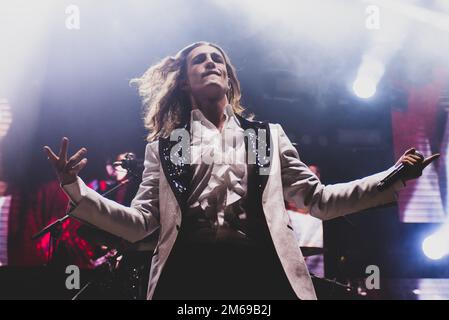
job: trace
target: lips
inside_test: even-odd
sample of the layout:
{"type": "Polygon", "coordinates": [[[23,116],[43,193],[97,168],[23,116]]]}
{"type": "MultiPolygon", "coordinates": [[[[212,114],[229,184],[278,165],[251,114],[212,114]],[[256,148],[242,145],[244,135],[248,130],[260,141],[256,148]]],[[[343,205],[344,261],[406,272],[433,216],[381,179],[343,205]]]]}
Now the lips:
{"type": "Polygon", "coordinates": [[[209,70],[211,71],[208,71],[204,73],[203,73],[202,77],[206,77],[213,74],[220,76],[220,73],[218,71],[214,70],[209,70]]]}

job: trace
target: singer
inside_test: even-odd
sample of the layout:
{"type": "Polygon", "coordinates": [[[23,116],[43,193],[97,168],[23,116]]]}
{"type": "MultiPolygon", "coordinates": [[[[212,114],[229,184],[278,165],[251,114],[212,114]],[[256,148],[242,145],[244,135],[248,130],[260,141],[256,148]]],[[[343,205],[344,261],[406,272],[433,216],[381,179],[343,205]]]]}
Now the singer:
{"type": "Polygon", "coordinates": [[[253,121],[242,116],[244,109],[240,103],[241,91],[236,72],[227,55],[218,45],[199,41],[186,47],[173,56],[169,56],[150,68],[139,78],[132,81],[137,85],[146,111],[145,124],[149,132],[142,183],[129,208],[107,199],[87,187],[78,174],[87,164],[86,149],[82,148],[68,159],[67,155],[69,139],[63,138],[58,156],[48,146],[44,148],[64,190],[75,205],[72,216],[133,242],[138,241],[159,230],[158,244],[153,254],[147,298],[152,299],[316,299],[315,291],[302,254],[298,246],[283,201],[293,202],[297,208],[304,208],[313,216],[325,220],[377,206],[396,202],[396,192],[401,189],[406,181],[420,176],[423,169],[440,155],[436,154],[424,159],[415,153],[415,149],[409,149],[392,168],[380,173],[347,183],[324,185],[300,159],[298,153],[279,124],[253,121]],[[381,192],[377,188],[377,184],[402,164],[408,168],[381,192]],[[190,147],[198,147],[200,151],[192,152],[190,147]]]}

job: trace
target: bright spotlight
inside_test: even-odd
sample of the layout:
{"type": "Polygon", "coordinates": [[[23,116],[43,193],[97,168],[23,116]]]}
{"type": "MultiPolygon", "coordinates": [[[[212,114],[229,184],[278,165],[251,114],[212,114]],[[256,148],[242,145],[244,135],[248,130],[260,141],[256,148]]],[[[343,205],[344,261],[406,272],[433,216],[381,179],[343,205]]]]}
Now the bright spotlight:
{"type": "Polygon", "coordinates": [[[442,258],[449,253],[447,241],[448,240],[444,237],[440,236],[437,234],[432,234],[425,239],[422,244],[422,248],[425,255],[429,258],[433,260],[438,260],[442,258]]]}
{"type": "Polygon", "coordinates": [[[376,92],[376,82],[372,78],[366,77],[362,77],[364,78],[358,78],[354,81],[353,88],[354,93],[359,97],[365,99],[372,97],[376,92]]]}
{"type": "Polygon", "coordinates": [[[378,58],[374,53],[368,52],[362,56],[362,61],[357,73],[356,79],[353,84],[353,90],[356,95],[361,98],[367,99],[373,96],[376,92],[377,86],[385,71],[385,67],[380,58],[378,58]]]}

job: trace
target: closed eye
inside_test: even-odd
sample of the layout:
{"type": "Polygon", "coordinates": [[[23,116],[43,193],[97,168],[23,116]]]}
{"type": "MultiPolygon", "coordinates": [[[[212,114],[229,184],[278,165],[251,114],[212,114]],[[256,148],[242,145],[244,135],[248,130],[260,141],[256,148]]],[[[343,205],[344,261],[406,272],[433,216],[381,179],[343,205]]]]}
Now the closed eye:
{"type": "MultiPolygon", "coordinates": [[[[204,62],[205,58],[206,60],[206,55],[207,54],[203,53],[196,56],[192,59],[192,64],[198,64],[204,62]]],[[[212,53],[211,56],[212,60],[217,63],[221,63],[220,64],[224,63],[222,56],[217,53],[212,53]]]]}
{"type": "Polygon", "coordinates": [[[222,56],[216,53],[213,53],[211,56],[214,61],[218,63],[222,63],[224,62],[222,57],[220,57],[222,56]]]}
{"type": "Polygon", "coordinates": [[[199,55],[195,57],[192,61],[192,64],[196,64],[201,63],[205,60],[206,56],[205,54],[199,54],[199,55]]]}

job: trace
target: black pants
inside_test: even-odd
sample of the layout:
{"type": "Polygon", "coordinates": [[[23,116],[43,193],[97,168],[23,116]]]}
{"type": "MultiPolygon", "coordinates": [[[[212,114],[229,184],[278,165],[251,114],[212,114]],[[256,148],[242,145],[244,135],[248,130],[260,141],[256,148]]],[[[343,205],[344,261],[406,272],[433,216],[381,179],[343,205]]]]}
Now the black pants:
{"type": "Polygon", "coordinates": [[[208,300],[251,299],[280,299],[285,300],[298,299],[290,285],[280,263],[279,259],[272,248],[260,248],[252,246],[244,246],[233,244],[181,245],[177,244],[174,248],[161,275],[154,294],[154,299],[178,299],[182,300],[195,299],[208,300]]]}

